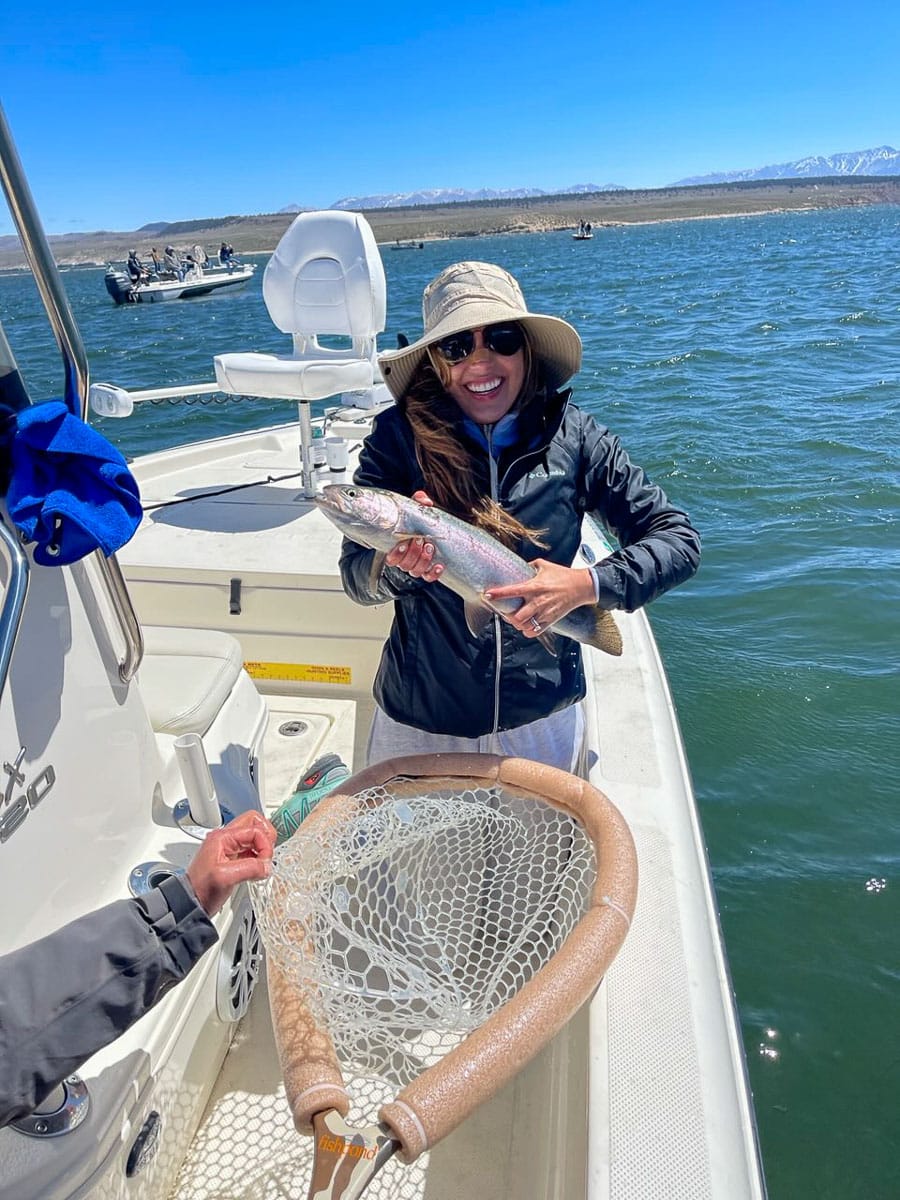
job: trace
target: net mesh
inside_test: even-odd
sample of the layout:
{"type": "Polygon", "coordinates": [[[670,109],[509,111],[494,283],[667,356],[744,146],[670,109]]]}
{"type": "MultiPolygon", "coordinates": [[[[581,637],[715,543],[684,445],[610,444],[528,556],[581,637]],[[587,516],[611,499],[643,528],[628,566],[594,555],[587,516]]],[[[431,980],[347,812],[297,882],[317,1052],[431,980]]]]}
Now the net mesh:
{"type": "Polygon", "coordinates": [[[348,1080],[378,1079],[398,1090],[438,1060],[505,1003],[551,958],[587,909],[597,867],[593,845],[579,823],[538,797],[491,783],[465,787],[461,780],[440,782],[398,779],[353,797],[341,797],[276,850],[272,876],[253,887],[260,925],[268,952],[329,1032],[348,1080]]]}

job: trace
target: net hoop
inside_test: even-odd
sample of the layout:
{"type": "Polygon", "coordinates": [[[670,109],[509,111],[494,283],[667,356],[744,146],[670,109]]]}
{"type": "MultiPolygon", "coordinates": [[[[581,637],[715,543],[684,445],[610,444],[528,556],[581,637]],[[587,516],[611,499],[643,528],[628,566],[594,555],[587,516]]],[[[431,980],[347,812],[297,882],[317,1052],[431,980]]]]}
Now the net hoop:
{"type": "MultiPolygon", "coordinates": [[[[567,772],[523,759],[471,754],[439,754],[397,758],[374,764],[343,782],[339,792],[324,798],[303,824],[306,830],[354,811],[353,795],[399,780],[438,780],[443,784],[491,783],[529,793],[578,820],[597,850],[597,874],[587,909],[554,956],[498,1010],[380,1109],[379,1117],[400,1144],[400,1158],[409,1163],[442,1139],[476,1108],[497,1092],[561,1030],[574,1013],[591,997],[624,940],[634,909],[637,891],[637,863],[633,839],[622,814],[600,790],[567,772]]],[[[273,964],[270,968],[269,987],[274,1029],[289,1103],[298,1131],[311,1132],[314,1115],[333,1108],[345,1117],[351,1104],[330,1036],[283,973],[273,964]]]]}

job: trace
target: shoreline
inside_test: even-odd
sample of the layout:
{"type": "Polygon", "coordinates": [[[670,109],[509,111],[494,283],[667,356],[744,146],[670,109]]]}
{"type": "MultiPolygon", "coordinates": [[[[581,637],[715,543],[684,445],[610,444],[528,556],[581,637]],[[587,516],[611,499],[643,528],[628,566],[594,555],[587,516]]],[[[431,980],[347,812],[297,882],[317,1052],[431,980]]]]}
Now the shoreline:
{"type": "MultiPolygon", "coordinates": [[[[620,191],[499,201],[480,201],[406,208],[361,210],[372,227],[378,245],[388,249],[398,242],[426,242],[505,234],[562,232],[576,229],[580,220],[590,221],[596,234],[606,229],[675,221],[712,219],[886,204],[900,204],[900,177],[866,178],[831,177],[817,180],[775,180],[638,191],[620,191]]],[[[237,254],[270,254],[297,213],[291,212],[177,222],[147,230],[49,235],[50,246],[60,267],[103,267],[109,262],[123,262],[132,246],[147,259],[154,244],[160,250],[169,241],[185,251],[199,243],[209,251],[225,240],[233,245],[237,254]]],[[[0,236],[0,271],[28,269],[24,253],[16,235],[0,236]]]]}

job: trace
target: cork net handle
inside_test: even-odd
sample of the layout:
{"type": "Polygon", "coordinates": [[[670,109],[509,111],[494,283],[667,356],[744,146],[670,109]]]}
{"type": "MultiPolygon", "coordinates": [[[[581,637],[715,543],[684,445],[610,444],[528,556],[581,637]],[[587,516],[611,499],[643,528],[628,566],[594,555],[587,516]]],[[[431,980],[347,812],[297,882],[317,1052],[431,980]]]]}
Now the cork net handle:
{"type": "MultiPolygon", "coordinates": [[[[326,796],[303,824],[334,818],[336,809],[351,796],[401,777],[459,786],[472,781],[504,785],[529,793],[577,819],[595,846],[597,876],[587,910],[554,956],[505,1004],[459,1044],[380,1109],[379,1117],[401,1144],[400,1157],[409,1163],[446,1136],[478,1106],[495,1094],[554,1037],[595,990],[625,938],[634,909],[637,890],[637,863],[633,840],[622,815],[600,790],[569,773],[527,760],[489,755],[441,754],[396,758],[372,765],[342,783],[340,796],[326,796]]],[[[273,1020],[290,1105],[298,1129],[310,1131],[314,1114],[331,1107],[346,1115],[349,1102],[330,1038],[277,969],[270,984],[273,1020]]]]}

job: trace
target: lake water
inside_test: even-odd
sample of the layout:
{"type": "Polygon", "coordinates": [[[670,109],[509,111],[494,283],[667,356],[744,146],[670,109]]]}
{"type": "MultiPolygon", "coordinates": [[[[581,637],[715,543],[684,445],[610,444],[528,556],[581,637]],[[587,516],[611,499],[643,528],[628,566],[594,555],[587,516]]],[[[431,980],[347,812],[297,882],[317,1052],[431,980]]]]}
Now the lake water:
{"type": "MultiPolygon", "coordinates": [[[[880,1200],[900,1196],[900,1027],[898,727],[898,442],[900,395],[900,208],[886,207],[599,229],[591,242],[574,242],[566,233],[434,242],[419,251],[384,251],[390,299],[384,347],[421,329],[420,298],[425,282],[451,261],[473,257],[502,263],[520,279],[531,308],[570,319],[583,335],[586,355],[575,398],[621,435],[632,456],[690,513],[704,536],[704,561],[697,578],[654,604],[650,614],[676,698],[704,824],[741,1018],[772,1200],[880,1200]]],[[[97,269],[63,275],[88,349],[93,378],[135,387],[212,379],[212,355],[236,349],[288,349],[263,309],[259,275],[242,293],[162,305],[114,308],[97,269]]],[[[97,423],[128,454],[294,416],[290,405],[143,405],[130,421],[97,423]]],[[[0,278],[0,315],[34,399],[59,393],[62,373],[29,277],[0,278]]]]}

